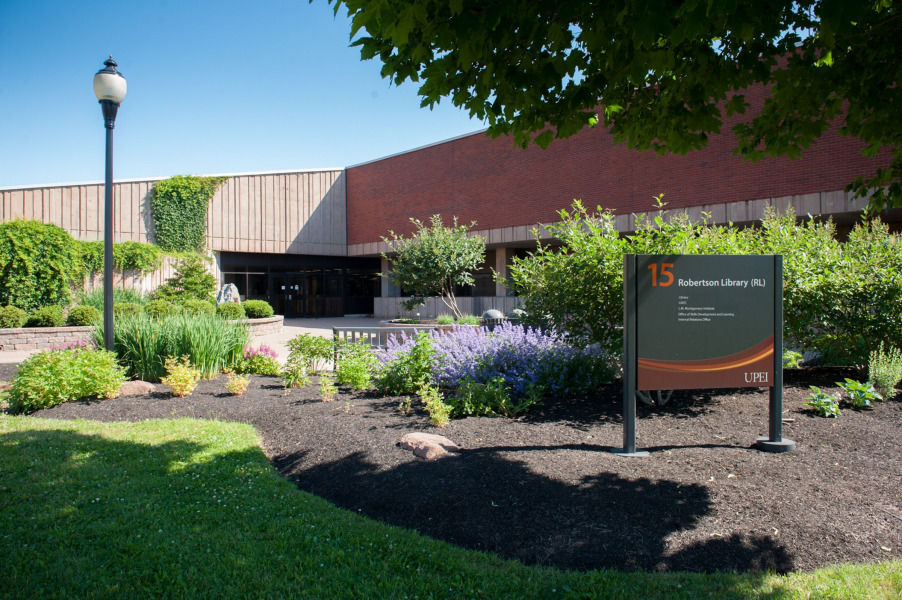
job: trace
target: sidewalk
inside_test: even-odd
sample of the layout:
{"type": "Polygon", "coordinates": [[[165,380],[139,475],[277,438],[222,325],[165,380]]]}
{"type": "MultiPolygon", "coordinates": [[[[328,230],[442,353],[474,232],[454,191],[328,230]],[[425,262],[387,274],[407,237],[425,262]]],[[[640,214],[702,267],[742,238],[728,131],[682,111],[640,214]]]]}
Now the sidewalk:
{"type": "MultiPolygon", "coordinates": [[[[295,337],[305,333],[332,338],[332,326],[361,327],[377,327],[380,320],[373,318],[354,318],[332,317],[334,318],[284,319],[282,332],[254,338],[250,343],[254,347],[265,344],[277,352],[280,363],[284,363],[288,355],[287,341],[295,337]]],[[[39,350],[31,351],[6,351],[0,352],[0,364],[18,364],[39,350]]]]}
{"type": "Polygon", "coordinates": [[[264,343],[277,352],[279,362],[284,364],[288,354],[287,342],[297,336],[306,333],[332,339],[332,327],[378,327],[380,319],[368,318],[332,317],[334,318],[285,319],[283,325],[282,332],[254,338],[250,343],[255,348],[264,343]]]}

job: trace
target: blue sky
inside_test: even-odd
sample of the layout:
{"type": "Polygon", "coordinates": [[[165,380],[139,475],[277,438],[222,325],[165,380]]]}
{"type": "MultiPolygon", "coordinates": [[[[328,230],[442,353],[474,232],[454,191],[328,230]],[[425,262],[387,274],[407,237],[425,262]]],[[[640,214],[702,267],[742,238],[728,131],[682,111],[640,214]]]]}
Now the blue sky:
{"type": "Polygon", "coordinates": [[[92,77],[111,53],[129,84],[115,125],[115,179],[344,167],[482,129],[484,125],[445,101],[433,111],[420,108],[415,83],[394,87],[379,75],[381,62],[360,60],[358,49],[349,47],[350,26],[343,9],[337,18],[325,0],[248,0],[138,0],[116,3],[87,0],[0,0],[0,187],[103,180],[104,172],[104,131],[100,107],[92,91],[92,77]]]}

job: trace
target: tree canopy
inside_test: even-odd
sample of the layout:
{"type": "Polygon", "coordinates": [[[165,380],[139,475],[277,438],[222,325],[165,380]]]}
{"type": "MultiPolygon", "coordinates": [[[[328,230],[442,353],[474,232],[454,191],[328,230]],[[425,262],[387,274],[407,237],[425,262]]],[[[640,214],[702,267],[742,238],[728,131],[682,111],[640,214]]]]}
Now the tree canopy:
{"type": "Polygon", "coordinates": [[[902,77],[902,2],[891,0],[500,0],[329,0],[337,12],[343,4],[352,18],[351,38],[364,59],[378,58],[383,64],[382,75],[397,85],[407,80],[420,83],[421,105],[431,107],[444,98],[488,123],[490,135],[511,134],[520,146],[546,146],[555,138],[566,138],[599,121],[618,141],[632,148],[684,154],[705,146],[710,135],[720,133],[726,117],[744,115],[732,128],[737,138],[736,152],[754,161],[765,156],[797,156],[837,123],[841,134],[861,139],[868,157],[891,151],[891,166],[860,176],[847,187],[860,195],[880,186],[870,203],[873,209],[902,204],[902,92],[896,84],[902,77]],[[744,90],[757,84],[770,86],[764,107],[750,111],[744,90]]]}

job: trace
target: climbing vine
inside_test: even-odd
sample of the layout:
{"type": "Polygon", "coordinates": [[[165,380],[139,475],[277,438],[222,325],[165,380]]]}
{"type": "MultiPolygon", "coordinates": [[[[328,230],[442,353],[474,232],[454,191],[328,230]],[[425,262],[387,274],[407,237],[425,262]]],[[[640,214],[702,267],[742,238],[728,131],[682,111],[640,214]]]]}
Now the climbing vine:
{"type": "MultiPolygon", "coordinates": [[[[113,244],[114,268],[124,271],[130,270],[145,273],[158,269],[162,263],[163,252],[160,247],[152,244],[130,241],[113,244]]],[[[91,242],[79,242],[86,273],[94,272],[99,273],[103,271],[104,241],[93,241],[91,242]]]]}
{"type": "Polygon", "coordinates": [[[204,251],[209,202],[216,190],[226,177],[175,176],[158,182],[154,185],[151,200],[151,206],[155,229],[155,241],[164,251],[173,252],[204,251]]]}

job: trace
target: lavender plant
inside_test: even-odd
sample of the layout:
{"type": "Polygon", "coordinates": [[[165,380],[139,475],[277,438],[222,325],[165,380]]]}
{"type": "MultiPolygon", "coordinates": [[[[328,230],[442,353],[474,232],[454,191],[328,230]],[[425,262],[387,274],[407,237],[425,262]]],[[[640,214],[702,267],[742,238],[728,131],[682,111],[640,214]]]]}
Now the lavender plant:
{"type": "MultiPolygon", "coordinates": [[[[432,378],[443,388],[458,388],[463,380],[484,384],[500,378],[514,397],[522,398],[541,388],[547,393],[564,396],[579,395],[613,380],[616,375],[616,363],[597,344],[578,349],[568,343],[566,335],[553,332],[548,332],[504,322],[491,333],[485,328],[455,328],[452,332],[442,333],[434,331],[428,334],[434,351],[432,359],[432,378]]],[[[377,355],[382,365],[389,365],[412,352],[417,343],[415,339],[407,337],[400,340],[390,340],[386,348],[377,355]]]]}

